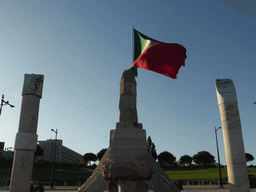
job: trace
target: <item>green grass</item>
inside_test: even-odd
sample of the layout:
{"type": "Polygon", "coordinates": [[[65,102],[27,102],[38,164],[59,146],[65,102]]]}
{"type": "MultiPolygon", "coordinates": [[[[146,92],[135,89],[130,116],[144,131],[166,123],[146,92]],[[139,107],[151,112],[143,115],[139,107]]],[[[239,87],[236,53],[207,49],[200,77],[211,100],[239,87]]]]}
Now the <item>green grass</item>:
{"type": "MultiPolygon", "coordinates": [[[[190,170],[179,170],[169,171],[165,171],[168,176],[173,180],[184,179],[184,180],[188,180],[192,179],[194,180],[199,179],[214,180],[218,180],[219,178],[219,169],[217,168],[211,168],[213,169],[208,169],[190,170]]],[[[256,177],[256,168],[249,168],[248,166],[248,174],[255,175],[256,177]]],[[[227,178],[227,169],[225,168],[221,168],[222,178],[227,178]]]]}
{"type": "MultiPolygon", "coordinates": [[[[62,169],[56,168],[55,172],[55,176],[56,180],[66,180],[66,181],[71,180],[78,181],[82,176],[83,180],[84,180],[88,178],[92,174],[93,170],[90,169],[88,170],[84,168],[82,169],[67,168],[67,167],[62,169]]],[[[50,168],[34,168],[33,171],[32,176],[32,180],[45,181],[51,180],[52,176],[52,169],[50,168]]],[[[0,181],[6,181],[10,180],[11,174],[11,168],[0,168],[0,181]]]]}
{"type": "MultiPolygon", "coordinates": [[[[78,180],[82,177],[84,179],[85,179],[89,178],[92,173],[93,172],[86,170],[88,169],[66,169],[68,168],[58,169],[58,167],[55,171],[55,176],[56,180],[78,180]]],[[[37,180],[44,181],[51,180],[52,176],[52,169],[50,168],[41,169],[39,168],[35,168],[33,171],[32,180],[37,180]]]]}
{"type": "MultiPolygon", "coordinates": [[[[210,169],[188,170],[183,170],[165,171],[168,176],[173,180],[179,180],[177,179],[188,180],[197,180],[201,179],[206,180],[218,180],[219,178],[219,172],[218,168],[212,168],[214,169],[210,169]]],[[[64,168],[56,168],[55,178],[58,180],[66,180],[66,181],[70,180],[77,181],[82,177],[85,179],[89,177],[93,172],[95,170],[91,169],[81,168],[66,167],[64,168]]],[[[46,181],[51,179],[52,173],[52,169],[50,168],[34,168],[32,178],[34,180],[46,181]]],[[[0,168],[0,181],[7,181],[10,179],[11,175],[11,168],[0,168]]],[[[256,168],[252,168],[248,167],[248,174],[255,175],[256,177],[256,168]]],[[[226,167],[221,169],[222,173],[222,178],[228,177],[227,176],[227,171],[226,167]]]]}
{"type": "Polygon", "coordinates": [[[256,168],[254,168],[248,167],[247,170],[248,170],[248,174],[255,175],[256,177],[256,168]]]}
{"type": "Polygon", "coordinates": [[[87,167],[87,171],[91,172],[92,174],[94,171],[94,169],[88,169],[87,167]]]}
{"type": "MultiPolygon", "coordinates": [[[[212,169],[208,169],[190,170],[181,170],[169,171],[165,171],[168,176],[173,180],[182,179],[186,180],[195,179],[203,179],[212,180],[219,179],[219,170],[218,168],[214,168],[212,169]]],[[[226,168],[223,168],[221,169],[222,177],[223,178],[227,177],[227,172],[226,168]]]]}

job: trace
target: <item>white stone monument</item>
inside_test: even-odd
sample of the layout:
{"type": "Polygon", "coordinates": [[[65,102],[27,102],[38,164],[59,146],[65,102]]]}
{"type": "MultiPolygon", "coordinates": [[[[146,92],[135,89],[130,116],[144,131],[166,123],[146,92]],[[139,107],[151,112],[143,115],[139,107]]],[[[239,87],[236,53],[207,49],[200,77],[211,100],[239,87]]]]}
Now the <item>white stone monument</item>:
{"type": "Polygon", "coordinates": [[[250,190],[248,175],[245,155],[241,125],[239,113],[235,88],[232,80],[228,79],[216,79],[215,81],[216,85],[217,95],[220,114],[222,124],[223,136],[225,151],[227,167],[229,187],[231,192],[249,192],[250,190]]]}
{"type": "Polygon", "coordinates": [[[15,142],[14,151],[15,149],[12,171],[10,188],[10,192],[28,192],[30,189],[30,185],[32,174],[33,165],[34,157],[34,152],[36,151],[37,143],[37,128],[39,107],[39,103],[42,96],[42,92],[44,76],[42,75],[29,74],[25,74],[23,89],[22,94],[22,103],[20,117],[19,127],[15,142]]]}
{"type": "Polygon", "coordinates": [[[116,129],[110,131],[110,145],[91,177],[79,188],[78,192],[103,192],[109,185],[109,192],[146,192],[150,191],[159,192],[175,192],[179,190],[160,166],[156,162],[147,149],[146,142],[146,131],[142,128],[142,124],[138,123],[136,104],[136,82],[132,70],[127,70],[123,72],[120,84],[120,100],[119,104],[120,116],[120,120],[116,125],[116,129]]]}

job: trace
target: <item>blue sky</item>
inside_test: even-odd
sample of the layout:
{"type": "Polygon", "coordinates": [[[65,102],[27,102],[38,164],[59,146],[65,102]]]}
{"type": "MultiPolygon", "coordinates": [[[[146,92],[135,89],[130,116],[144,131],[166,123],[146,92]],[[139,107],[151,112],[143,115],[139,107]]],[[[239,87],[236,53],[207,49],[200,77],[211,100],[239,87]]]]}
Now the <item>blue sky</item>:
{"type": "MultiPolygon", "coordinates": [[[[161,0],[145,1],[123,1],[55,0],[36,1],[32,0],[7,1],[3,0],[0,6],[0,61],[1,65],[0,76],[0,94],[5,94],[5,99],[16,107],[3,106],[0,129],[0,141],[5,141],[5,147],[13,147],[16,134],[18,130],[21,101],[21,92],[25,73],[43,74],[45,78],[43,90],[43,96],[40,103],[38,127],[37,131],[39,140],[54,139],[55,133],[50,129],[58,129],[58,138],[63,140],[64,145],[82,154],[90,152],[97,153],[102,149],[109,147],[109,134],[119,120],[119,83],[123,71],[130,68],[132,64],[132,25],[142,33],[157,40],[169,43],[178,43],[187,48],[186,66],[181,68],[177,79],[171,79],[163,75],[142,69],[138,69],[137,86],[137,101],[138,119],[156,146],[157,154],[167,150],[174,155],[178,161],[182,155],[193,155],[200,151],[208,151],[217,158],[214,128],[221,126],[215,86],[215,79],[232,79],[236,88],[244,141],[245,151],[252,154],[256,159],[256,105],[252,105],[256,99],[255,82],[256,62],[255,1],[230,1],[216,0],[202,1],[198,0],[190,1],[161,0]]],[[[218,133],[221,163],[226,165],[222,134],[220,129],[218,133]]]]}

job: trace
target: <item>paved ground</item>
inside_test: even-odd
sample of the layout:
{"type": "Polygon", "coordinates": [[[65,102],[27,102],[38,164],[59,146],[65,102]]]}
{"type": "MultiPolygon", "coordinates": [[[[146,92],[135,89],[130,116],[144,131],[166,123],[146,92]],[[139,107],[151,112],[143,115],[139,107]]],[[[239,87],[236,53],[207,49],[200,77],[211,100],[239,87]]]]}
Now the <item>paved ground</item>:
{"type": "MultiPolygon", "coordinates": [[[[207,192],[228,192],[230,191],[228,186],[226,185],[224,185],[224,188],[219,188],[219,186],[215,185],[210,186],[210,185],[201,186],[197,185],[192,185],[186,186],[188,185],[183,185],[183,189],[185,189],[181,191],[183,192],[204,192],[202,191],[207,192]]],[[[251,192],[256,192],[256,188],[254,188],[249,191],[251,192]]]]}
{"type": "MultiPolygon", "coordinates": [[[[182,192],[229,192],[229,190],[228,186],[224,186],[224,188],[220,189],[219,187],[215,185],[209,186],[189,185],[190,186],[184,185],[183,188],[182,192]]],[[[45,187],[45,192],[73,192],[77,191],[77,187],[57,187],[57,189],[50,189],[49,187],[45,187]]],[[[6,192],[8,191],[8,187],[0,187],[0,192],[6,192]]],[[[256,188],[252,189],[251,188],[251,192],[256,192],[256,188]]],[[[107,192],[106,190],[105,192],[107,192]]]]}

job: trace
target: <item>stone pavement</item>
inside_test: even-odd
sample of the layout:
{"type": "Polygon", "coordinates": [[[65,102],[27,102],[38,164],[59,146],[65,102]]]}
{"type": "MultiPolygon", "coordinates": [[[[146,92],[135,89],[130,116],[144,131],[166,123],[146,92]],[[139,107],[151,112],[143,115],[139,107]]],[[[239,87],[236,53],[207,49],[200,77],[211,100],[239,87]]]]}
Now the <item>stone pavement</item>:
{"type": "MultiPolygon", "coordinates": [[[[219,188],[219,186],[217,185],[203,185],[205,186],[201,185],[192,185],[186,186],[188,185],[183,185],[183,189],[185,189],[180,191],[185,192],[228,192],[230,191],[228,185],[224,185],[224,188],[219,188]]],[[[256,188],[254,188],[249,191],[251,192],[256,192],[256,188]]]]}
{"type": "MultiPolygon", "coordinates": [[[[183,185],[183,189],[185,189],[181,191],[184,192],[229,192],[229,188],[227,186],[223,186],[225,187],[221,189],[216,185],[208,186],[209,185],[202,186],[196,185],[192,185],[186,186],[188,185],[183,185]]],[[[77,188],[75,187],[67,187],[65,188],[61,187],[57,187],[57,189],[50,189],[49,187],[45,187],[45,192],[73,192],[77,191],[77,188]]],[[[6,192],[8,191],[8,187],[0,187],[0,192],[6,192]]],[[[249,191],[253,192],[256,192],[256,188],[254,188],[249,191]]],[[[103,192],[107,192],[109,191],[105,191],[103,192]]]]}

